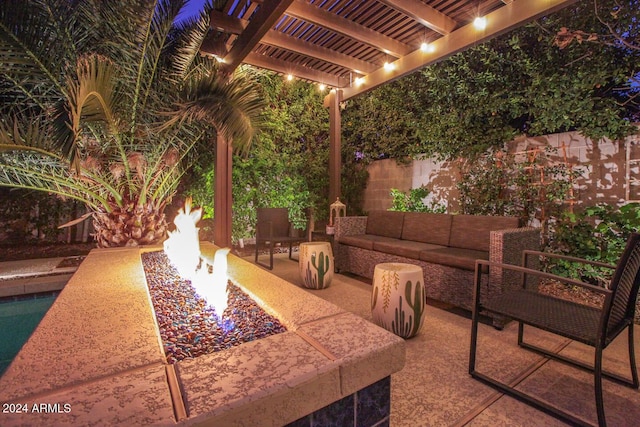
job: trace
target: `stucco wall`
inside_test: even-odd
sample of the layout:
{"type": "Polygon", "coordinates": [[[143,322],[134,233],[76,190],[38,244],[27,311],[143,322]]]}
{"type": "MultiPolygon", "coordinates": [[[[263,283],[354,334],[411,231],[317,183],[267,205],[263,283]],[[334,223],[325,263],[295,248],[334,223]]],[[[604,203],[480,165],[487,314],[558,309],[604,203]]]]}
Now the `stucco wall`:
{"type": "MultiPolygon", "coordinates": [[[[517,139],[506,145],[509,152],[524,156],[526,150],[543,149],[550,146],[554,151],[547,155],[549,160],[569,164],[582,174],[575,182],[574,191],[577,206],[587,206],[601,203],[622,204],[628,201],[640,200],[640,185],[629,186],[629,194],[627,198],[627,172],[631,178],[640,178],[640,162],[631,164],[627,170],[627,149],[631,154],[631,158],[640,159],[640,135],[634,135],[622,141],[603,140],[597,143],[574,132],[569,132],[530,138],[522,137],[517,139]]],[[[429,188],[435,200],[444,201],[448,206],[449,213],[459,211],[458,194],[456,184],[460,176],[460,161],[440,162],[433,159],[416,160],[407,165],[399,165],[393,160],[386,159],[375,162],[369,166],[369,181],[364,197],[364,210],[387,209],[391,206],[392,200],[390,193],[391,187],[405,191],[425,185],[429,188]]]]}

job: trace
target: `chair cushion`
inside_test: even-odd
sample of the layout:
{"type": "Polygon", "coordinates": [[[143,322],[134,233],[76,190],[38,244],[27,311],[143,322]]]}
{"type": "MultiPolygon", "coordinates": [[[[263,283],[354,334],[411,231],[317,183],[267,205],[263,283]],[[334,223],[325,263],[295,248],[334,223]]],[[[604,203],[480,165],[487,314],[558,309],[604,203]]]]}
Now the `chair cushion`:
{"type": "Polygon", "coordinates": [[[420,259],[420,255],[421,251],[442,248],[443,246],[426,243],[407,240],[393,239],[385,240],[375,241],[373,247],[375,251],[391,254],[414,259],[420,259]]]}
{"type": "Polygon", "coordinates": [[[374,245],[376,242],[387,241],[393,241],[398,240],[387,237],[367,234],[362,234],[360,235],[348,235],[340,237],[338,241],[340,243],[348,246],[352,246],[370,250],[374,250],[374,245]]]}
{"type": "Polygon", "coordinates": [[[445,246],[449,244],[450,235],[452,220],[452,215],[445,214],[427,213],[405,212],[401,238],[405,240],[409,240],[445,246]]]}
{"type": "Polygon", "coordinates": [[[439,264],[471,271],[475,270],[475,263],[476,259],[489,260],[489,255],[488,251],[481,251],[468,249],[454,248],[448,247],[446,248],[442,248],[420,251],[420,259],[424,261],[436,264],[439,264]]]}
{"type": "Polygon", "coordinates": [[[449,247],[462,248],[483,251],[489,251],[490,241],[490,232],[496,230],[510,229],[517,228],[519,224],[519,220],[515,217],[493,216],[465,215],[453,215],[449,247]]]}
{"type": "Polygon", "coordinates": [[[404,216],[404,212],[375,210],[370,212],[367,219],[366,234],[395,238],[399,239],[401,236],[404,216]]]}

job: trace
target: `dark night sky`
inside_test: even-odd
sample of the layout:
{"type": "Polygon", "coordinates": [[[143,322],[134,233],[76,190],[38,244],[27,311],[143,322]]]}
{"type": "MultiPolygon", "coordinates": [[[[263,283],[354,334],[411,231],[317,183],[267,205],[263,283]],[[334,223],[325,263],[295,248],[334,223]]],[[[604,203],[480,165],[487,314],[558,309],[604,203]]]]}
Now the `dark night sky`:
{"type": "Polygon", "coordinates": [[[204,9],[204,5],[207,0],[188,0],[184,8],[182,13],[178,17],[178,19],[187,19],[191,17],[197,16],[200,11],[204,9]]]}

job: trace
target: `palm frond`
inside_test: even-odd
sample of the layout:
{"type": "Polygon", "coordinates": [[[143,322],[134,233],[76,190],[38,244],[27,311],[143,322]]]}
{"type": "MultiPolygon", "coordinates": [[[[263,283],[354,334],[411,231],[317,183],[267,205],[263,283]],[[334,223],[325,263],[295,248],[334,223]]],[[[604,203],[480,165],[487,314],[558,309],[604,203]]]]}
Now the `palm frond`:
{"type": "Polygon", "coordinates": [[[70,89],[70,98],[69,103],[71,107],[74,121],[72,125],[74,129],[80,129],[79,123],[81,119],[89,122],[100,121],[106,122],[111,131],[115,131],[116,118],[113,111],[115,94],[114,90],[117,77],[117,69],[108,59],[97,55],[80,58],[76,68],[76,74],[67,78],[67,84],[70,89]]]}
{"type": "Polygon", "coordinates": [[[71,28],[76,28],[73,24],[75,15],[72,10],[67,13],[58,12],[68,6],[68,1],[60,0],[39,1],[35,0],[4,0],[0,10],[0,76],[5,74],[15,76],[15,80],[20,82],[21,100],[9,98],[10,102],[14,100],[21,103],[30,102],[37,105],[37,100],[48,95],[53,90],[58,94],[65,94],[64,69],[68,59],[74,57],[76,50],[75,40],[82,39],[80,30],[77,34],[70,35],[71,28]],[[62,16],[66,22],[59,22],[62,16]]]}
{"type": "Polygon", "coordinates": [[[149,102],[149,98],[167,87],[162,87],[160,80],[162,76],[162,55],[175,19],[184,5],[184,0],[157,0],[154,4],[151,17],[148,21],[148,25],[142,26],[138,32],[138,41],[140,45],[140,56],[135,76],[134,103],[138,108],[132,111],[130,120],[133,127],[139,120],[138,116],[147,110],[149,102]]]}
{"type": "Polygon", "coordinates": [[[206,123],[212,126],[226,138],[232,141],[235,148],[240,152],[244,152],[248,150],[254,137],[261,125],[261,113],[264,107],[263,101],[252,85],[256,83],[243,72],[238,72],[230,82],[226,82],[216,74],[212,73],[199,78],[193,77],[187,81],[180,95],[180,99],[175,110],[165,113],[169,118],[162,128],[194,122],[206,123]]]}
{"type": "Polygon", "coordinates": [[[80,180],[70,174],[68,165],[60,160],[40,152],[35,153],[31,151],[21,150],[13,151],[9,155],[5,152],[0,153],[0,186],[44,191],[81,201],[92,209],[100,207],[109,208],[109,204],[106,198],[91,189],[80,180]]]}
{"type": "MultiPolygon", "coordinates": [[[[157,169],[158,171],[149,184],[149,188],[152,195],[152,200],[160,200],[171,197],[177,185],[184,174],[188,170],[188,166],[185,161],[191,150],[204,136],[204,132],[200,132],[199,135],[194,135],[188,140],[192,142],[184,149],[178,149],[174,147],[170,147],[165,151],[160,159],[162,163],[157,169]],[[172,156],[176,157],[170,160],[168,160],[172,156]]],[[[176,140],[179,141],[180,137],[176,136],[176,140]]]]}
{"type": "Polygon", "coordinates": [[[47,118],[41,116],[33,118],[20,114],[6,117],[0,123],[0,150],[7,151],[15,149],[46,152],[54,156],[53,151],[55,148],[52,143],[50,135],[48,131],[48,122],[47,118]]]}
{"type": "Polygon", "coordinates": [[[207,1],[205,5],[205,9],[199,17],[178,23],[174,28],[170,37],[172,41],[171,48],[175,50],[171,56],[172,60],[170,65],[179,82],[187,79],[190,73],[197,69],[201,63],[200,48],[209,31],[210,25],[209,11],[212,9],[211,2],[207,1]]]}
{"type": "Polygon", "coordinates": [[[77,172],[79,171],[78,154],[79,149],[77,144],[82,127],[85,122],[100,122],[105,123],[108,133],[117,134],[117,119],[114,114],[115,87],[116,71],[112,63],[105,58],[95,55],[87,56],[79,59],[75,73],[67,77],[67,85],[69,92],[69,98],[66,104],[58,104],[58,111],[53,122],[56,130],[55,135],[56,141],[77,172]]]}

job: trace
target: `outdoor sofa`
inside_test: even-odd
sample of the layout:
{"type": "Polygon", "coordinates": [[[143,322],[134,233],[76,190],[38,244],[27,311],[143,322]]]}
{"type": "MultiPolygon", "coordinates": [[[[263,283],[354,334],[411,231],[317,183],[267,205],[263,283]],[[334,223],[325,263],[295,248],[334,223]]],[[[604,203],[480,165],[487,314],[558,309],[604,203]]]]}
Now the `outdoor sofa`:
{"type": "MultiPolygon", "coordinates": [[[[337,271],[350,273],[372,279],[376,263],[397,262],[414,264],[422,266],[427,297],[468,310],[472,309],[475,263],[476,259],[488,260],[499,263],[521,265],[522,251],[526,249],[540,250],[540,229],[529,227],[519,227],[519,221],[516,217],[461,215],[388,211],[370,211],[368,216],[336,217],[335,232],[335,263],[337,271]]],[[[485,277],[485,284],[482,288],[483,296],[493,296],[500,293],[507,284],[515,285],[519,283],[513,272],[494,268],[485,277]]],[[[493,318],[493,324],[500,329],[504,326],[504,318],[493,318]]]]}

